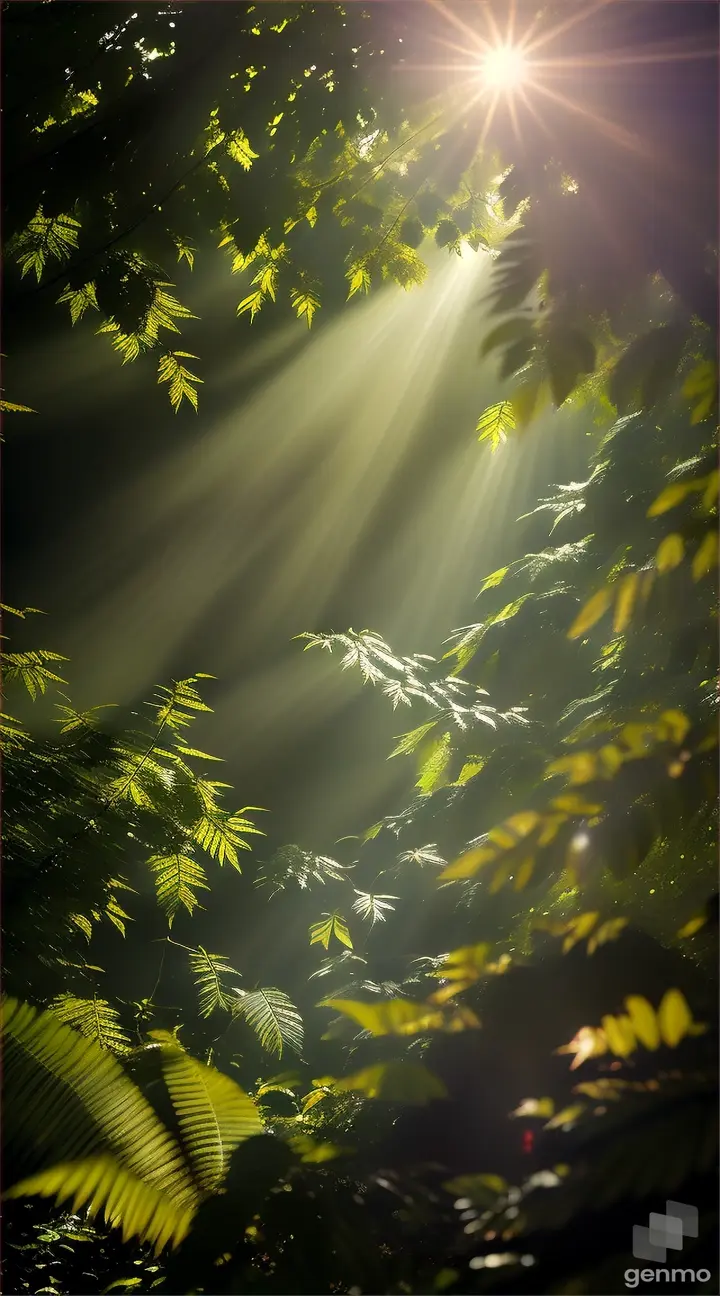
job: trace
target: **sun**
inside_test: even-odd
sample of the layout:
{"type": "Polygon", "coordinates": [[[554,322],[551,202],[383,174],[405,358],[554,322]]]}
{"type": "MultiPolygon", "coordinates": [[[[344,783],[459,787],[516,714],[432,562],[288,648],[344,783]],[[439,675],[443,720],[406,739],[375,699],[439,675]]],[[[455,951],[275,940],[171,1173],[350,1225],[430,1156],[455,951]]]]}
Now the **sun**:
{"type": "Polygon", "coordinates": [[[482,79],[487,86],[499,91],[509,91],[518,87],[526,80],[528,69],[527,61],[523,52],[519,47],[511,44],[502,44],[493,48],[485,55],[480,68],[482,79]]]}

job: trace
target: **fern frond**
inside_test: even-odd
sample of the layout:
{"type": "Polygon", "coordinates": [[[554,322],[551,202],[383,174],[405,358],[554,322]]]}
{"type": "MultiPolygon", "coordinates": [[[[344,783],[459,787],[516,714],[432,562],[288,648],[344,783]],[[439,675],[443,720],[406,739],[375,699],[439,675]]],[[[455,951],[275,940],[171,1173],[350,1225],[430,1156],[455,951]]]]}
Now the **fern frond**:
{"type": "Polygon", "coordinates": [[[231,1154],[240,1143],[263,1132],[263,1124],[255,1103],[231,1078],[201,1063],[186,1053],[173,1036],[165,1032],[151,1032],[151,1038],[159,1043],[162,1051],[162,1067],[167,1088],[177,1116],[184,1147],[196,1181],[204,1193],[217,1189],[225,1173],[231,1154]]]}
{"type": "Polygon", "coordinates": [[[237,1002],[236,995],[226,989],[222,979],[223,975],[229,973],[239,978],[239,974],[234,968],[224,961],[224,956],[210,953],[200,946],[190,956],[190,966],[198,992],[200,1016],[208,1017],[219,1008],[232,1012],[237,1002]]]}
{"type": "Polygon", "coordinates": [[[151,705],[155,711],[155,721],[159,728],[168,728],[176,732],[192,723],[200,712],[211,713],[212,709],[203,700],[195,686],[199,680],[214,677],[202,673],[175,682],[169,687],[162,686],[157,690],[156,699],[151,705]]]}
{"type": "Polygon", "coordinates": [[[193,373],[180,362],[186,358],[199,359],[194,354],[181,351],[168,351],[160,359],[158,369],[158,383],[169,382],[169,394],[172,407],[177,412],[183,400],[187,400],[197,412],[198,406],[198,394],[196,388],[198,384],[202,384],[203,380],[193,373]]]}
{"type": "Polygon", "coordinates": [[[354,865],[344,866],[329,857],[317,855],[294,845],[287,845],[279,848],[263,868],[256,880],[256,885],[260,886],[269,885],[273,887],[273,895],[282,890],[292,881],[302,889],[307,889],[313,881],[324,884],[328,881],[345,881],[349,870],[354,865]]]}
{"type": "Polygon", "coordinates": [[[327,951],[333,934],[347,949],[352,949],[353,945],[345,919],[337,912],[323,914],[321,920],[310,927],[310,945],[320,943],[327,951]]]}
{"type": "MultiPolygon", "coordinates": [[[[103,1178],[91,1185],[77,1166],[76,1193],[83,1202],[89,1202],[94,1210],[109,1209],[113,1219],[122,1212],[127,1226],[135,1233],[133,1200],[124,1195],[140,1181],[172,1201],[180,1213],[196,1203],[196,1192],[179,1147],[113,1054],[64,1023],[51,1011],[40,1012],[14,999],[6,999],[2,1007],[4,1107],[10,1139],[22,1149],[38,1147],[38,1120],[42,1130],[41,1147],[46,1158],[60,1163],[86,1163],[87,1175],[91,1175],[97,1157],[108,1157],[103,1178]]],[[[61,1191],[62,1177],[57,1176],[54,1188],[35,1188],[49,1194],[61,1191]]]]}
{"type": "Polygon", "coordinates": [[[37,1196],[54,1198],[57,1206],[69,1202],[73,1214],[85,1209],[91,1218],[101,1212],[107,1224],[121,1229],[124,1242],[135,1236],[142,1242],[152,1244],[157,1255],[167,1244],[175,1248],[188,1233],[196,1210],[195,1200],[180,1204],[115,1160],[112,1156],[105,1154],[55,1165],[51,1168],[30,1176],[10,1188],[5,1195],[10,1198],[37,1196]]]}
{"type": "Polygon", "coordinates": [[[181,851],[177,851],[163,855],[153,855],[147,863],[155,879],[157,900],[167,917],[170,928],[179,908],[184,907],[191,915],[199,902],[193,888],[209,889],[203,868],[195,859],[181,851]]]}
{"type": "Polygon", "coordinates": [[[215,796],[215,788],[228,786],[213,780],[197,780],[196,789],[202,799],[204,812],[194,826],[193,833],[194,840],[214,858],[221,866],[227,861],[240,872],[237,850],[251,850],[241,834],[255,834],[262,835],[262,830],[258,829],[245,816],[245,810],[256,810],[260,807],[246,807],[234,814],[227,812],[218,805],[215,796]]]}
{"type": "Polygon", "coordinates": [[[50,1010],[62,1022],[75,1028],[85,1037],[96,1040],[102,1047],[117,1053],[129,1052],[130,1044],[129,1038],[121,1026],[118,1011],[106,1001],[99,998],[83,999],[66,992],[56,997],[49,1006],[50,1010]]]}
{"type": "Polygon", "coordinates": [[[301,1055],[304,1035],[302,1019],[296,1007],[285,993],[273,987],[267,987],[248,992],[238,992],[240,997],[239,1012],[255,1031],[262,1046],[267,1051],[282,1056],[284,1048],[289,1048],[301,1055]]]}
{"type": "Polygon", "coordinates": [[[35,273],[37,281],[41,279],[47,260],[51,257],[60,261],[66,260],[78,246],[79,222],[69,215],[62,214],[52,217],[43,216],[42,206],[36,212],[25,229],[12,239],[8,249],[19,265],[22,277],[31,272],[35,273]]]}
{"type": "Polygon", "coordinates": [[[389,902],[400,899],[398,896],[384,895],[376,895],[354,889],[358,898],[352,905],[353,911],[359,914],[362,919],[369,920],[372,927],[377,922],[384,922],[386,918],[386,910],[394,910],[395,906],[389,902]]]}
{"type": "Polygon", "coordinates": [[[71,322],[73,326],[80,320],[88,309],[99,309],[94,282],[89,282],[77,289],[68,285],[57,300],[58,304],[68,304],[70,311],[71,322]]]}
{"type": "Polygon", "coordinates": [[[65,661],[66,658],[58,654],[44,650],[15,653],[5,653],[0,655],[6,680],[20,680],[34,701],[39,694],[45,694],[49,683],[66,683],[63,679],[49,668],[45,663],[65,661]]]}

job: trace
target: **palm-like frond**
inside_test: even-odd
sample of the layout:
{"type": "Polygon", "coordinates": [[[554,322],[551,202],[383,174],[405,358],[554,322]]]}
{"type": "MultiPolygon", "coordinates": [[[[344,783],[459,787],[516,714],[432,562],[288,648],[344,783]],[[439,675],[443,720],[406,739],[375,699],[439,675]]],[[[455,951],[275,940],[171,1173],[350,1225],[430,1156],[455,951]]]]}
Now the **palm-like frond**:
{"type": "Polygon", "coordinates": [[[208,1017],[219,1008],[232,1012],[236,1003],[236,996],[225,987],[223,980],[223,974],[229,973],[235,976],[241,975],[230,965],[224,961],[225,956],[208,952],[202,946],[190,955],[190,965],[198,992],[200,1016],[208,1017]]]}
{"type": "Polygon", "coordinates": [[[38,1196],[54,1198],[57,1205],[69,1202],[74,1214],[85,1208],[91,1217],[101,1213],[110,1227],[120,1227],[124,1241],[137,1236],[143,1243],[150,1243],[158,1254],[166,1245],[177,1246],[188,1233],[196,1210],[196,1201],[178,1202],[131,1171],[110,1155],[98,1155],[74,1161],[63,1162],[29,1177],[12,1187],[6,1194],[9,1198],[38,1196]]]}
{"type": "Polygon", "coordinates": [[[263,1125],[254,1101],[229,1077],[203,1064],[187,1054],[173,1036],[165,1032],[151,1032],[151,1037],[161,1045],[163,1074],[178,1119],[184,1147],[196,1182],[204,1193],[217,1189],[225,1173],[230,1156],[236,1147],[246,1139],[263,1132],[263,1125]]]}
{"type": "Polygon", "coordinates": [[[88,999],[78,997],[66,992],[56,997],[50,1005],[50,1009],[60,1021],[75,1028],[85,1037],[96,1040],[101,1046],[116,1053],[126,1053],[129,1049],[129,1038],[120,1024],[118,1011],[106,1001],[95,997],[88,999]]]}
{"type": "Polygon", "coordinates": [[[239,1011],[256,1033],[263,1048],[281,1058],[284,1048],[289,1048],[301,1055],[304,1035],[302,1019],[296,1007],[284,992],[274,987],[267,987],[248,992],[238,992],[240,998],[239,1011]]]}
{"type": "Polygon", "coordinates": [[[11,998],[3,1003],[3,1073],[4,1106],[10,1144],[24,1155],[31,1148],[34,1161],[54,1162],[52,1169],[41,1168],[11,1188],[15,1196],[37,1193],[88,1206],[93,1214],[102,1211],[110,1222],[122,1222],[127,1236],[136,1235],[159,1246],[181,1236],[198,1201],[196,1188],[186,1168],[180,1148],[113,1054],[58,1020],[51,1011],[39,1012],[11,998]],[[168,1208],[156,1209],[161,1199],[168,1208]]]}

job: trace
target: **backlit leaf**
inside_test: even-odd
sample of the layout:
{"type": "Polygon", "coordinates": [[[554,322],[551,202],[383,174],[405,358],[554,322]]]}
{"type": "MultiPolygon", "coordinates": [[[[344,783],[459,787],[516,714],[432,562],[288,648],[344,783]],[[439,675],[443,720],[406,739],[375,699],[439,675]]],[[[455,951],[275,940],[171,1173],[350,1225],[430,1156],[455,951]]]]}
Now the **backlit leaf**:
{"type": "Polygon", "coordinates": [[[568,632],[568,638],[572,639],[579,638],[595,625],[604,615],[611,605],[613,597],[613,591],[608,588],[603,588],[596,593],[584,606],[576,618],[568,632]]]}
{"type": "Polygon", "coordinates": [[[682,562],[685,550],[684,541],[679,533],[674,533],[665,537],[658,549],[656,555],[656,565],[659,572],[663,574],[673,570],[682,562]]]}
{"type": "Polygon", "coordinates": [[[335,1088],[340,1091],[363,1093],[367,1098],[423,1106],[432,1100],[448,1098],[447,1089],[441,1080],[420,1064],[398,1061],[391,1061],[370,1066],[352,1075],[335,1081],[335,1088]]]}

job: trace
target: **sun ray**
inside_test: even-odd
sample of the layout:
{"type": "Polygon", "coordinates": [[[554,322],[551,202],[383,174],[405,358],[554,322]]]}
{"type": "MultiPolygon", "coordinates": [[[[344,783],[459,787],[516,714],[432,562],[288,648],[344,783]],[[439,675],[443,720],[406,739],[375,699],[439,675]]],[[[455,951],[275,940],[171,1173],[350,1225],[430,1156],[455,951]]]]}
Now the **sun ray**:
{"type": "Polygon", "coordinates": [[[598,132],[626,150],[639,155],[645,155],[647,151],[648,141],[620,125],[560,93],[536,81],[533,86],[535,90],[571,112],[590,122],[598,132]]]}

